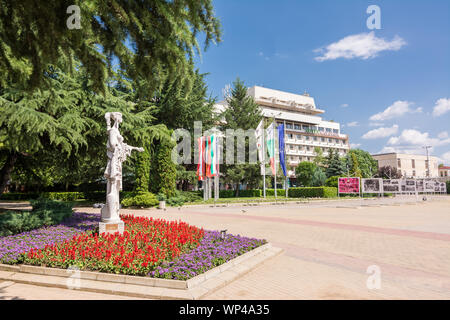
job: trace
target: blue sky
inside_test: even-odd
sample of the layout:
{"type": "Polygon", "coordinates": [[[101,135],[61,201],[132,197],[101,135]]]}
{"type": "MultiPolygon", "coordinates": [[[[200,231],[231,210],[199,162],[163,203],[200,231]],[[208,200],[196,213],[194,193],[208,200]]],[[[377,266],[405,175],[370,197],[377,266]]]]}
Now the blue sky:
{"type": "Polygon", "coordinates": [[[450,0],[418,1],[389,0],[381,1],[269,0],[214,0],[215,13],[221,20],[223,31],[223,43],[208,48],[195,62],[201,72],[208,73],[207,82],[212,95],[221,100],[224,86],[233,82],[238,75],[249,86],[258,85],[290,92],[299,93],[306,91],[315,98],[317,107],[325,110],[324,119],[337,121],[343,125],[343,132],[349,134],[351,144],[373,153],[396,151],[425,154],[422,145],[433,145],[432,154],[441,158],[445,163],[450,164],[450,0]],[[381,30],[368,30],[366,23],[370,15],[366,11],[369,5],[378,5],[381,11],[381,30]]]}

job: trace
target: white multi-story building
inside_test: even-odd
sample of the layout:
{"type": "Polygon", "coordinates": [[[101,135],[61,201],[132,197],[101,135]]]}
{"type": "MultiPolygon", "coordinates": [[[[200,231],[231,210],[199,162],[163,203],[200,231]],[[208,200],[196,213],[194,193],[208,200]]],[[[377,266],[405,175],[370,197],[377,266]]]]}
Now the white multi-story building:
{"type": "Polygon", "coordinates": [[[415,178],[434,177],[438,177],[438,158],[433,156],[419,155],[408,154],[394,153],[387,153],[383,154],[378,154],[372,155],[374,159],[378,161],[378,167],[380,168],[384,166],[390,166],[400,171],[402,175],[402,177],[407,178],[411,177],[415,178]]]}
{"type": "MultiPolygon", "coordinates": [[[[254,86],[248,89],[248,94],[253,97],[255,101],[261,108],[263,116],[267,118],[274,118],[278,124],[285,123],[286,160],[291,167],[295,167],[299,163],[303,161],[313,161],[316,155],[314,151],[315,146],[321,148],[324,156],[327,156],[329,151],[334,148],[342,157],[349,151],[349,140],[348,135],[342,134],[340,128],[340,124],[336,122],[323,120],[321,116],[325,111],[316,108],[314,98],[306,94],[295,94],[267,88],[258,86],[254,86]]],[[[220,102],[215,109],[222,110],[227,107],[225,102],[220,102]]],[[[294,170],[289,170],[289,176],[294,176],[294,170]]]]}

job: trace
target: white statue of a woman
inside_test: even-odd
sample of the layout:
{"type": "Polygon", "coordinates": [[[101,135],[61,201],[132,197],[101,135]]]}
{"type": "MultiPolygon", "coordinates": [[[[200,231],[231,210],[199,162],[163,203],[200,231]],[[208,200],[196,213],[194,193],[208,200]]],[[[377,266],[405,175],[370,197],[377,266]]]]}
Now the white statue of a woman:
{"type": "MultiPolygon", "coordinates": [[[[101,212],[101,230],[105,224],[112,224],[123,223],[119,216],[119,193],[122,189],[122,164],[131,153],[132,150],[144,151],[144,149],[130,146],[123,142],[123,138],[119,131],[119,125],[122,121],[122,114],[119,112],[109,112],[105,114],[108,135],[107,148],[107,153],[108,161],[104,176],[107,180],[107,188],[106,203],[101,212]],[[111,120],[115,122],[111,128],[111,120]]],[[[120,231],[110,227],[110,231],[120,231]]],[[[108,231],[108,226],[107,228],[102,231],[108,231]]]]}

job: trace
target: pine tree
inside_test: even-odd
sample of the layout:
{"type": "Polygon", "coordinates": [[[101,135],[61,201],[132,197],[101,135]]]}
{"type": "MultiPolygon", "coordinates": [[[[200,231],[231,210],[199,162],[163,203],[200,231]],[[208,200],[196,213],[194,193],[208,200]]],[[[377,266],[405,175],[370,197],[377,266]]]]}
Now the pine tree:
{"type": "Polygon", "coordinates": [[[221,42],[221,29],[219,21],[215,16],[211,0],[179,0],[175,1],[157,0],[95,0],[75,1],[60,0],[44,1],[22,0],[20,1],[1,1],[0,6],[0,73],[5,76],[0,78],[0,85],[4,86],[8,83],[21,84],[30,89],[42,88],[43,80],[41,76],[49,64],[56,65],[65,72],[73,71],[71,61],[75,59],[80,61],[87,70],[87,77],[92,81],[93,89],[97,92],[106,90],[105,84],[108,76],[117,68],[126,73],[129,79],[138,80],[143,79],[147,81],[150,88],[156,88],[164,74],[170,76],[188,73],[188,60],[192,60],[195,52],[202,53],[196,37],[200,34],[204,35],[205,50],[213,42],[221,42]],[[77,5],[80,10],[80,28],[69,29],[68,23],[73,21],[74,13],[67,14],[69,5],[77,5]]]}
{"type": "Polygon", "coordinates": [[[344,175],[346,170],[344,162],[340,159],[338,152],[331,149],[327,158],[326,163],[327,164],[326,173],[327,178],[329,178],[333,176],[339,176],[344,175]]]}
{"type": "MultiPolygon", "coordinates": [[[[225,124],[221,126],[222,131],[226,133],[226,129],[242,130],[255,129],[263,118],[261,110],[259,106],[252,97],[247,94],[247,88],[243,82],[238,77],[233,83],[233,87],[230,96],[226,97],[227,107],[220,115],[225,121],[225,124]]],[[[237,155],[234,164],[230,165],[225,165],[225,169],[226,181],[235,184],[236,188],[236,195],[238,195],[238,187],[240,183],[246,182],[249,187],[257,187],[261,179],[260,168],[258,164],[237,164],[237,155]]],[[[249,139],[246,137],[245,146],[245,159],[249,160],[249,139]]],[[[224,145],[223,154],[226,154],[226,145],[224,145]]]]}

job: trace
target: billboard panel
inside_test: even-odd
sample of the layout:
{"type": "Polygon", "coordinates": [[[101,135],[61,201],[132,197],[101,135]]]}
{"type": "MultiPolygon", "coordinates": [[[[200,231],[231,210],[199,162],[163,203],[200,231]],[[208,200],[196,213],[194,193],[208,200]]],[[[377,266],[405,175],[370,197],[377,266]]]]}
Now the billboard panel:
{"type": "Polygon", "coordinates": [[[373,178],[369,179],[362,179],[362,192],[365,193],[382,193],[383,191],[383,182],[381,178],[373,178]]]}
{"type": "Polygon", "coordinates": [[[360,193],[360,179],[357,177],[340,177],[338,181],[338,192],[341,193],[360,193]]]}
{"type": "Polygon", "coordinates": [[[424,179],[417,179],[416,182],[416,188],[417,192],[424,192],[424,179]]]}
{"type": "Polygon", "coordinates": [[[407,193],[414,192],[415,194],[416,190],[416,180],[414,179],[402,179],[401,182],[401,191],[407,193]]]}
{"type": "Polygon", "coordinates": [[[383,191],[389,193],[400,193],[401,191],[401,186],[400,179],[384,179],[383,182],[383,191]]]}

